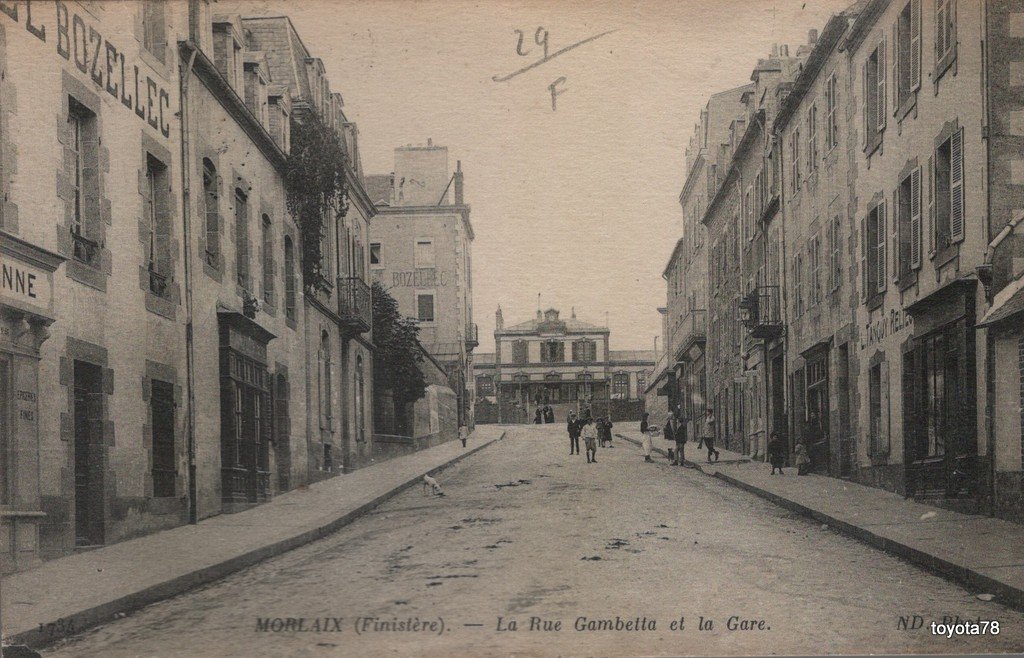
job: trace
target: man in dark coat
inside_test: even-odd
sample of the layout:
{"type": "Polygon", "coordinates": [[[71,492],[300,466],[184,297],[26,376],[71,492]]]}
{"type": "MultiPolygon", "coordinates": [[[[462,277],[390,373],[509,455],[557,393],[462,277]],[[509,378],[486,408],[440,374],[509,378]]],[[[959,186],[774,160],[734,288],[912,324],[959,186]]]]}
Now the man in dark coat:
{"type": "Polygon", "coordinates": [[[670,431],[675,444],[674,465],[685,465],[685,445],[688,439],[687,435],[686,422],[681,417],[681,412],[677,411],[675,414],[671,415],[666,423],[666,439],[668,435],[670,431]]]}
{"type": "Polygon", "coordinates": [[[570,412],[567,424],[567,430],[570,440],[570,455],[579,454],[579,441],[581,430],[580,420],[576,416],[574,412],[570,412]]]}

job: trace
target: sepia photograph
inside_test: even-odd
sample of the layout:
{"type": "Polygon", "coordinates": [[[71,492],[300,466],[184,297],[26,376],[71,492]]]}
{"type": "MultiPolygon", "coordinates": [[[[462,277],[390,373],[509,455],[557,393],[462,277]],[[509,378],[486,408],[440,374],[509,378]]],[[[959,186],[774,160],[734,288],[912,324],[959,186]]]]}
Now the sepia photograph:
{"type": "Polygon", "coordinates": [[[0,658],[535,658],[1024,654],[1024,0],[0,0],[0,658]]]}

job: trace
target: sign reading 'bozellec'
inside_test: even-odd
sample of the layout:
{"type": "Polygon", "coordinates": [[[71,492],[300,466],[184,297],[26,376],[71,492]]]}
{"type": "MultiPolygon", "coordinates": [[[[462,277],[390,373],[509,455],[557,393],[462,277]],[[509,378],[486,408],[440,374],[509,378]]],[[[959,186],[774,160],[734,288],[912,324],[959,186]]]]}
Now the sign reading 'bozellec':
{"type": "Polygon", "coordinates": [[[17,302],[14,306],[28,306],[46,309],[51,305],[51,282],[49,273],[42,269],[23,262],[14,258],[7,254],[0,254],[0,298],[6,303],[17,302]]]}
{"type": "Polygon", "coordinates": [[[25,29],[42,42],[52,41],[58,56],[73,63],[82,74],[89,77],[96,87],[117,99],[140,119],[165,136],[170,137],[170,93],[157,80],[141,71],[138,64],[126,59],[125,52],[117,47],[80,15],[70,10],[65,3],[57,0],[51,5],[37,2],[14,3],[9,0],[0,0],[0,13],[15,22],[24,22],[25,29]],[[44,9],[52,7],[55,11],[47,15],[44,9]]]}

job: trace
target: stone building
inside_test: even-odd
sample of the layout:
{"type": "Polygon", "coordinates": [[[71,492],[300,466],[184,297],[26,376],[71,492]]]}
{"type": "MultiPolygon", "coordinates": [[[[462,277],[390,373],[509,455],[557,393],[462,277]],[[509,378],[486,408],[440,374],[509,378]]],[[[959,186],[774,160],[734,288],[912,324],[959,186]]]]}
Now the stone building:
{"type": "Polygon", "coordinates": [[[666,324],[663,340],[667,355],[665,371],[658,370],[654,378],[665,379],[669,408],[682,410],[683,417],[695,423],[690,429],[699,432],[702,428],[706,396],[705,348],[707,339],[708,279],[708,260],[706,248],[706,228],[702,221],[705,212],[728,168],[730,154],[718,147],[727,141],[731,122],[745,110],[741,98],[754,87],[749,84],[712,95],[702,110],[686,151],[687,174],[679,199],[682,215],[682,233],[663,273],[667,285],[666,324]]]}
{"type": "Polygon", "coordinates": [[[374,281],[380,282],[396,300],[402,313],[418,321],[420,329],[419,339],[430,354],[447,369],[452,390],[459,396],[459,425],[473,425],[472,365],[473,351],[478,344],[477,326],[473,321],[472,292],[472,243],[474,236],[469,207],[465,202],[461,164],[457,162],[454,173],[450,171],[447,147],[428,145],[395,148],[395,171],[390,175],[367,176],[367,189],[378,214],[372,228],[369,255],[370,267],[374,281]]]}
{"type": "Polygon", "coordinates": [[[812,471],[850,477],[857,462],[855,453],[857,429],[851,390],[858,350],[855,311],[857,304],[855,214],[850,206],[856,173],[854,135],[845,119],[854,81],[841,46],[857,14],[854,9],[830,17],[783,102],[771,130],[776,136],[772,159],[781,164],[782,189],[765,196],[776,203],[762,203],[770,212],[764,218],[769,238],[769,285],[779,286],[779,272],[785,271],[785,306],[781,320],[785,329],[784,340],[774,340],[769,349],[770,376],[768,398],[775,428],[791,447],[803,442],[812,458],[812,471]],[[788,414],[785,400],[791,396],[788,414]]]}
{"type": "Polygon", "coordinates": [[[332,208],[327,211],[317,278],[304,282],[303,313],[305,317],[306,367],[315,386],[309,387],[307,430],[313,448],[309,452],[309,468],[313,480],[364,466],[373,460],[372,317],[370,286],[370,224],[377,211],[364,188],[356,125],[344,116],[342,94],[332,91],[322,60],[312,55],[286,16],[244,18],[242,24],[250,48],[264,52],[279,97],[290,101],[291,121],[335,131],[346,150],[347,208],[332,208]]]}
{"type": "Polygon", "coordinates": [[[569,319],[561,319],[558,309],[538,310],[536,319],[505,327],[500,307],[496,313],[495,337],[496,353],[478,355],[480,362],[474,369],[477,400],[485,400],[493,408],[486,418],[487,422],[533,422],[538,407],[551,406],[558,421],[564,421],[570,410],[579,411],[588,404],[596,415],[610,415],[613,420],[639,420],[648,380],[652,375],[656,360],[653,350],[615,351],[609,349],[609,328],[577,320],[574,309],[569,319]]]}

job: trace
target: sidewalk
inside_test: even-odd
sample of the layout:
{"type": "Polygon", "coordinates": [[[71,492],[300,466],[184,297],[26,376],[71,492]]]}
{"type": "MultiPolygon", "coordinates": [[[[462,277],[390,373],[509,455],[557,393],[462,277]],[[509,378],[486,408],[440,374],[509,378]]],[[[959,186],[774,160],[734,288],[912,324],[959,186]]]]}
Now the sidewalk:
{"type": "MultiPolygon", "coordinates": [[[[693,451],[697,444],[689,442],[687,456],[700,471],[767,499],[776,504],[819,521],[860,540],[940,574],[975,592],[994,594],[1001,603],[1024,610],[1024,526],[985,516],[962,514],[906,499],[898,494],[836,478],[818,475],[796,476],[796,468],[787,468],[784,476],[770,476],[770,466],[762,462],[735,461],[743,456],[721,450],[721,462],[705,464],[706,453],[693,451]]],[[[639,433],[631,432],[620,437],[639,444],[639,433]]]]}
{"type": "Polygon", "coordinates": [[[39,568],[5,577],[2,582],[2,622],[5,642],[40,647],[131,610],[183,592],[315,540],[339,529],[422,479],[423,475],[443,469],[503,437],[505,429],[497,425],[478,426],[464,449],[458,440],[360,469],[274,498],[271,502],[237,514],[214,516],[195,525],[183,526],[43,563],[39,568]]]}

